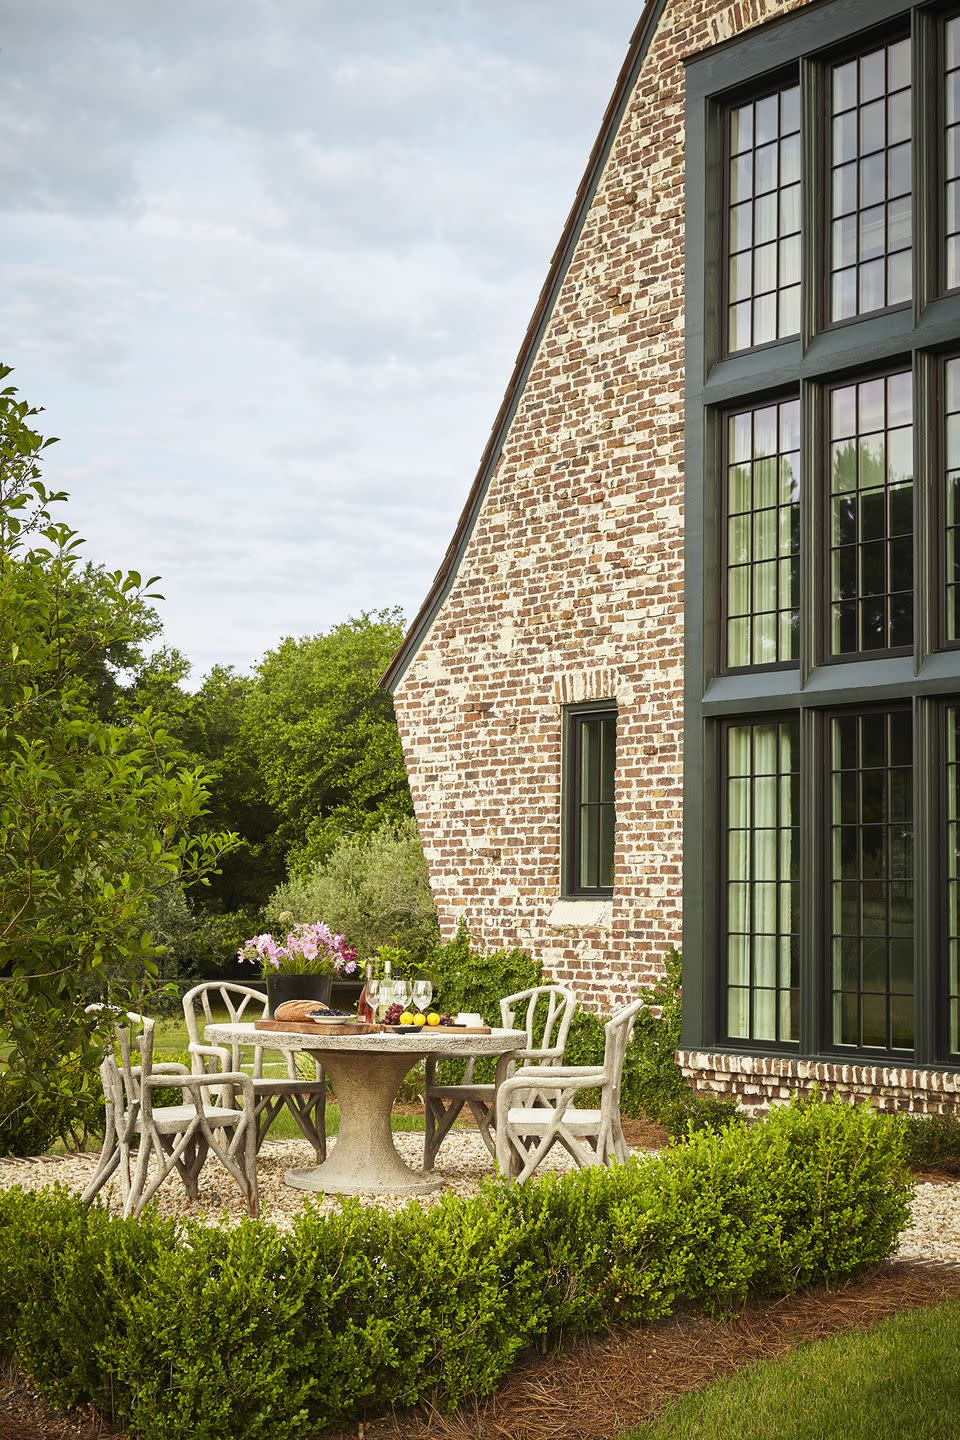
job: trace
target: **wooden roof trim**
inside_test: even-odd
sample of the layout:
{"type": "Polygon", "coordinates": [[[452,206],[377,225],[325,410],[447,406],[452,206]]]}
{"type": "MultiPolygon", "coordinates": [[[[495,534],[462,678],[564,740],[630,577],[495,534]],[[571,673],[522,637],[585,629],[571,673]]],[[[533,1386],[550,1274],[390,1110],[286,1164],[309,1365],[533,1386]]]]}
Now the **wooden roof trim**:
{"type": "Polygon", "coordinates": [[[668,0],[643,0],[643,8],[558,244],[552,256],[549,269],[519,351],[512,374],[455,531],[428,594],[408,630],[406,636],[379,683],[381,688],[393,693],[418,650],[452,584],[500,455],[526,382],[566,273],[642,64],[668,0]]]}

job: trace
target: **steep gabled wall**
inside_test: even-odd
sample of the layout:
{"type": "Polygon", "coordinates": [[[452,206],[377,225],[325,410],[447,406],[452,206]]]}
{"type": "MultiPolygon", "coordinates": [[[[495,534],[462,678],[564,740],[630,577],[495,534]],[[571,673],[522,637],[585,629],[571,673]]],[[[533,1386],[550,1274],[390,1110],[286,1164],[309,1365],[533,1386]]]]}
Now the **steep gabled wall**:
{"type": "Polygon", "coordinates": [[[605,1006],[657,972],[664,949],[681,939],[683,272],[683,58],[803,4],[807,0],[670,0],[652,36],[466,547],[446,597],[394,691],[417,816],[444,931],[450,935],[461,917],[486,945],[521,944],[542,958],[549,973],[572,982],[583,998],[605,1006]],[[616,892],[608,907],[559,906],[561,718],[562,704],[589,698],[614,698],[618,705],[616,892]]]}

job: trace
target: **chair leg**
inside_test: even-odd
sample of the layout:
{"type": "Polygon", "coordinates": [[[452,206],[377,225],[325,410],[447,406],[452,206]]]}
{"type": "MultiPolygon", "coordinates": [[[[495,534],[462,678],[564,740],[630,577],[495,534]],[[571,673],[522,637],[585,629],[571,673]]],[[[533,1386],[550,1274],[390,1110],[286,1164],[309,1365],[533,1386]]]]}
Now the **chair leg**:
{"type": "Polygon", "coordinates": [[[120,1161],[119,1139],[115,1124],[113,1107],[111,1103],[106,1110],[104,1140],[94,1173],[82,1195],[82,1202],[89,1205],[95,1196],[115,1172],[120,1161]]]}
{"type": "MultiPolygon", "coordinates": [[[[128,1182],[124,1199],[123,1217],[139,1216],[151,1192],[144,1198],[144,1191],[148,1173],[153,1140],[145,1134],[141,1134],[132,1176],[128,1182]]],[[[126,1168],[129,1176],[129,1149],[127,1149],[126,1160],[126,1168]]],[[[160,1159],[161,1173],[163,1170],[163,1158],[161,1154],[160,1159]]],[[[159,1184],[158,1180],[153,1189],[159,1184]]]]}
{"type": "Polygon", "coordinates": [[[441,1145],[461,1112],[465,1100],[452,1100],[445,1109],[442,1098],[426,1094],[425,1101],[424,1160],[423,1165],[424,1171],[433,1171],[435,1164],[436,1156],[441,1145]]]}
{"type": "Polygon", "coordinates": [[[326,1158],[326,1143],[325,1122],[326,1094],[325,1087],[318,1092],[303,1095],[291,1094],[286,1096],[284,1102],[304,1137],[313,1148],[318,1163],[322,1163],[326,1158]]]}
{"type": "Polygon", "coordinates": [[[495,1117],[495,1106],[472,1098],[468,1100],[469,1108],[476,1122],[478,1130],[490,1155],[496,1157],[496,1145],[493,1133],[495,1117]]]}
{"type": "Polygon", "coordinates": [[[200,1131],[194,1135],[185,1149],[182,1158],[175,1162],[180,1172],[188,1199],[196,1201],[199,1197],[199,1176],[206,1159],[209,1148],[206,1138],[200,1131]]]}

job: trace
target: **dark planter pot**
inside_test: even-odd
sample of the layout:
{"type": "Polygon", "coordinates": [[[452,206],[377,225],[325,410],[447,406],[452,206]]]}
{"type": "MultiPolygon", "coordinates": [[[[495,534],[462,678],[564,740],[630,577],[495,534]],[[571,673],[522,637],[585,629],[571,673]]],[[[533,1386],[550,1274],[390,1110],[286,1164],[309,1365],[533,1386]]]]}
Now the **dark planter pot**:
{"type": "Polygon", "coordinates": [[[334,1008],[352,1013],[356,1013],[364,984],[364,980],[344,979],[338,979],[334,978],[332,986],[332,1004],[334,1008]]]}
{"type": "Polygon", "coordinates": [[[277,1007],[290,1000],[305,1000],[318,1001],[329,1006],[331,1002],[332,977],[312,974],[278,974],[266,977],[269,1018],[273,1018],[277,1007]]]}

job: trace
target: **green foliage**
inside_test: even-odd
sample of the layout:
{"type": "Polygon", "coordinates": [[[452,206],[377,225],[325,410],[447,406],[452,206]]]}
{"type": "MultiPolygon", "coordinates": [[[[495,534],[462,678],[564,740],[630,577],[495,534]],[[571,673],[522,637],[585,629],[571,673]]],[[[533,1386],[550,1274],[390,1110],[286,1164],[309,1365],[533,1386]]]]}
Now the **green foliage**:
{"type": "Polygon", "coordinates": [[[296,640],[289,638],[262,660],[244,709],[243,736],[256,758],[267,799],[278,817],[278,837],[293,871],[304,872],[326,858],[344,835],[371,833],[386,821],[396,821],[413,814],[400,742],[390,697],[377,684],[404,634],[399,610],[381,610],[351,619],[320,635],[296,640]]]}
{"type": "Polygon", "coordinates": [[[491,1181],[475,1199],[447,1195],[430,1211],[411,1204],[396,1215],[347,1201],[340,1214],[325,1218],[309,1207],[288,1234],[254,1221],[231,1228],[110,1220],[63,1194],[0,1193],[0,1351],[17,1359],[45,1394],[67,1404],[92,1399],[146,1440],[306,1440],[320,1429],[389,1407],[429,1401],[441,1409],[490,1393],[523,1348],[667,1316],[681,1303],[725,1311],[750,1294],[786,1295],[818,1278],[837,1279],[887,1255],[908,1219],[908,1191],[899,1126],[869,1110],[835,1103],[788,1106],[757,1125],[693,1137],[653,1158],[515,1185],[491,1181]]]}
{"type": "Polygon", "coordinates": [[[500,999],[542,983],[542,966],[521,949],[503,949],[487,952],[473,948],[466,926],[462,921],[452,941],[438,944],[425,967],[434,982],[434,1007],[450,1013],[464,1011],[482,1014],[488,1024],[501,1024],[500,999]]]}
{"type": "Polygon", "coordinates": [[[155,974],[158,950],[146,926],[151,902],[162,887],[204,879],[231,845],[231,837],[203,830],[208,781],[149,706],[116,714],[119,669],[133,661],[154,624],[151,584],[135,572],[84,571],[77,556],[82,540],[50,511],[67,497],[48,491],[40,478],[44,440],[31,424],[37,414],[9,386],[0,393],[0,974],[0,1023],[10,1046],[0,1084],[0,1152],[43,1149],[55,1135],[81,1132],[95,1100],[99,1043],[82,1011],[85,1004],[102,991],[125,1001],[155,974]]]}
{"type": "Polygon", "coordinates": [[[909,1165],[915,1169],[935,1170],[953,1174],[960,1174],[960,1115],[954,1114],[931,1115],[915,1115],[911,1114],[898,1117],[903,1128],[905,1152],[909,1165]]]}
{"type": "Polygon", "coordinates": [[[278,928],[281,915],[291,914],[301,924],[324,919],[334,930],[347,936],[363,962],[381,947],[401,945],[411,958],[422,960],[434,950],[438,940],[438,926],[425,862],[415,820],[410,817],[381,825],[368,834],[349,835],[338,841],[328,857],[301,875],[294,875],[272,894],[266,910],[269,925],[278,928]]]}

